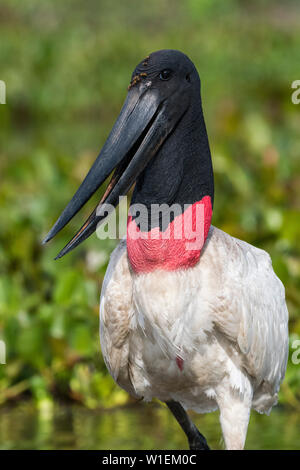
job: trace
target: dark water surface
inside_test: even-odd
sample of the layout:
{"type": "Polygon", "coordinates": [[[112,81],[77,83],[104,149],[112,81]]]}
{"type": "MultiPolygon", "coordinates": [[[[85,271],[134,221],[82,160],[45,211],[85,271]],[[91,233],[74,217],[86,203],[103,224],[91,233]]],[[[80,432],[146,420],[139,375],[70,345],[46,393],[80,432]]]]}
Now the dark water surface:
{"type": "MultiPolygon", "coordinates": [[[[82,407],[71,405],[60,405],[38,409],[31,402],[25,402],[13,407],[6,407],[0,408],[0,449],[130,449],[187,449],[187,444],[184,436],[168,410],[163,405],[153,404],[145,405],[141,404],[115,409],[111,411],[91,410],[82,407]]],[[[252,412],[246,445],[247,449],[299,449],[300,417],[297,413],[289,413],[276,407],[269,417],[252,412]]],[[[205,415],[199,415],[193,414],[193,418],[199,429],[206,437],[211,447],[215,449],[223,449],[218,412],[205,415]]]]}

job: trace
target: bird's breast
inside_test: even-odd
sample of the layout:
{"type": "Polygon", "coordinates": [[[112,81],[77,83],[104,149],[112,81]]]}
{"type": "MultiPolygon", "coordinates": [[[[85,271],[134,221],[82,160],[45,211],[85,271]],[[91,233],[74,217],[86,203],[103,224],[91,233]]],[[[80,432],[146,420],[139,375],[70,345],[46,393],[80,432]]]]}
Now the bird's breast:
{"type": "Polygon", "coordinates": [[[134,272],[139,273],[145,273],[160,269],[166,271],[173,271],[193,267],[199,260],[202,248],[208,234],[211,223],[212,213],[211,196],[205,196],[201,200],[190,205],[180,214],[176,216],[168,225],[166,230],[161,231],[159,227],[155,227],[147,232],[141,231],[135,220],[129,215],[127,227],[127,249],[129,261],[134,272]]]}

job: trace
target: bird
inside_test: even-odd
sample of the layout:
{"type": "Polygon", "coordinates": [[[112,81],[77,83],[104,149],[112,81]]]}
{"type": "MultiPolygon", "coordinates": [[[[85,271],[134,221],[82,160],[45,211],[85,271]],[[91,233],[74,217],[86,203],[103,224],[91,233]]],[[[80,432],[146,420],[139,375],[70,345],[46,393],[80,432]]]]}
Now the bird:
{"type": "Polygon", "coordinates": [[[202,105],[200,77],[194,64],[182,51],[164,49],[151,53],[134,68],[123,107],[102,149],[82,183],[44,240],[48,242],[68,223],[107,178],[112,175],[104,195],[81,228],[55,259],[61,258],[92,234],[118,204],[120,195],[125,195],[134,186],[128,214],[126,235],[112,252],[102,286],[100,304],[100,340],[103,357],[108,370],[116,383],[133,397],[149,401],[155,398],[165,403],[184,432],[191,450],[210,450],[207,440],[194,424],[188,412],[206,413],[218,410],[225,449],[239,450],[244,449],[251,409],[268,414],[278,400],[278,392],[286,370],[288,351],[288,315],[283,284],[274,272],[269,254],[226,233],[212,224],[214,197],[214,178],[212,160],[202,105]]]}

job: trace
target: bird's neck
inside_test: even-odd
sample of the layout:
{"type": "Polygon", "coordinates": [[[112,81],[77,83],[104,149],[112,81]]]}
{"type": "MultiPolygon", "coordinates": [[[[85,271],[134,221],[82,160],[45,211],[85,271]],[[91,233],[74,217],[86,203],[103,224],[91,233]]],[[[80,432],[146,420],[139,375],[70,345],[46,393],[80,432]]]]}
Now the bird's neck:
{"type": "Polygon", "coordinates": [[[211,222],[214,189],[212,164],[207,134],[202,111],[201,103],[195,103],[184,116],[155,157],[148,165],[137,181],[131,203],[127,233],[127,247],[129,259],[132,267],[136,272],[148,272],[157,269],[173,270],[191,267],[199,261],[201,250],[207,236],[211,222]]]}

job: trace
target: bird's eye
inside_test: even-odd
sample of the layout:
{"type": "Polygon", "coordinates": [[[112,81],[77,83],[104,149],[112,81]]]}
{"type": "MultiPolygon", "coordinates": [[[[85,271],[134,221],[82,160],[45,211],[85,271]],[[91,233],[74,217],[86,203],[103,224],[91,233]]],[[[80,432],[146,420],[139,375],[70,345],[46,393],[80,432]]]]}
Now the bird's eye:
{"type": "Polygon", "coordinates": [[[186,81],[190,83],[191,81],[190,74],[187,74],[185,78],[186,78],[186,81]]]}
{"type": "Polygon", "coordinates": [[[172,72],[170,69],[166,69],[162,71],[161,70],[159,77],[162,80],[169,80],[171,78],[172,72]]]}

